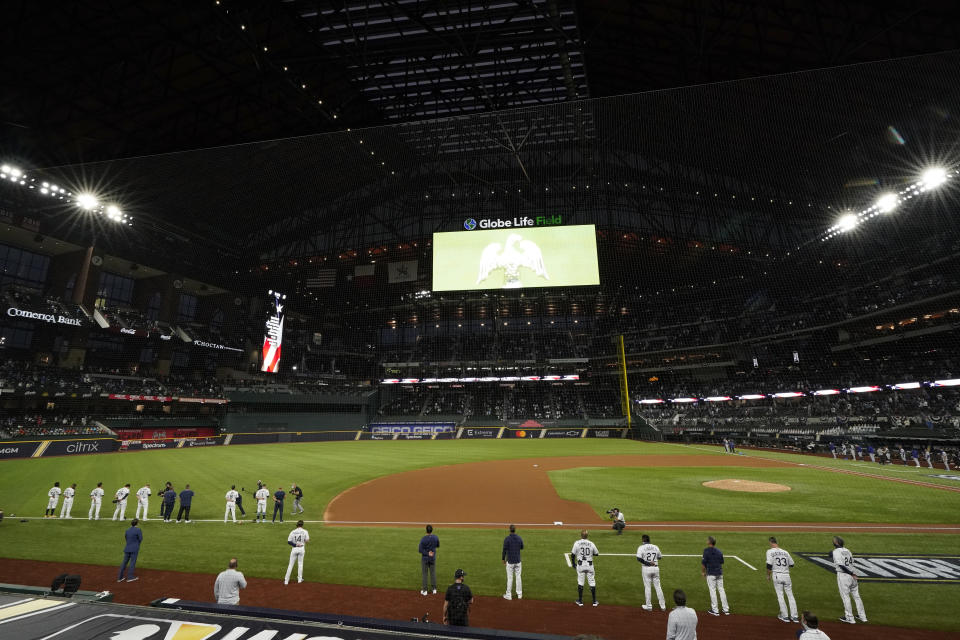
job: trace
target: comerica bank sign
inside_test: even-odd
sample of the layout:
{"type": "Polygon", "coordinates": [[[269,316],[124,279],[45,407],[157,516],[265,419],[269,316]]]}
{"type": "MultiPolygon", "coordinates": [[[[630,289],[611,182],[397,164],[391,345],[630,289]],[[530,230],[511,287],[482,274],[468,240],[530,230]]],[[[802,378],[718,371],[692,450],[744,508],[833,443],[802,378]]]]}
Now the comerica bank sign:
{"type": "Polygon", "coordinates": [[[556,215],[552,216],[543,216],[529,217],[525,216],[508,219],[481,219],[469,218],[464,221],[463,228],[468,231],[479,229],[527,228],[533,227],[552,226],[563,224],[562,215],[556,215]]]}
{"type": "Polygon", "coordinates": [[[12,307],[7,309],[7,315],[11,317],[43,321],[49,323],[70,325],[73,326],[81,326],[81,320],[53,314],[35,312],[12,307]]]}

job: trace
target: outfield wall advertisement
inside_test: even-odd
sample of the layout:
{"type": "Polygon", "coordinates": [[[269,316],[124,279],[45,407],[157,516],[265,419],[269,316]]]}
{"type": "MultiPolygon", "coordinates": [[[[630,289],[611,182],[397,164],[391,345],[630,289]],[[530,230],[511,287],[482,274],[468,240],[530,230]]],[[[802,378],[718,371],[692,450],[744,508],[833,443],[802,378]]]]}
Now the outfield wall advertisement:
{"type": "Polygon", "coordinates": [[[521,228],[504,228],[459,232],[442,232],[433,234],[433,291],[504,289],[534,287],[561,287],[599,285],[599,277],[595,225],[572,225],[568,226],[521,228]]]}

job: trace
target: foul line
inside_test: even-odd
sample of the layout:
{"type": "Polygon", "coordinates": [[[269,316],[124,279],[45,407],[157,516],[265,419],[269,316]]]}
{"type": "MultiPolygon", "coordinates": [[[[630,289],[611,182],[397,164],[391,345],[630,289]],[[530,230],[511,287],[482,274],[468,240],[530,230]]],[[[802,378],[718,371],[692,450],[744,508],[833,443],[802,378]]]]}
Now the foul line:
{"type": "MultiPolygon", "coordinates": [[[[703,556],[696,554],[661,554],[663,558],[673,557],[690,558],[699,558],[703,556]]],[[[636,554],[624,553],[601,553],[600,556],[631,557],[636,557],[636,554]]],[[[736,555],[727,555],[724,557],[734,558],[752,570],[757,572],[757,569],[736,555]]],[[[568,567],[573,567],[569,553],[562,553],[565,559],[568,567]]]]}

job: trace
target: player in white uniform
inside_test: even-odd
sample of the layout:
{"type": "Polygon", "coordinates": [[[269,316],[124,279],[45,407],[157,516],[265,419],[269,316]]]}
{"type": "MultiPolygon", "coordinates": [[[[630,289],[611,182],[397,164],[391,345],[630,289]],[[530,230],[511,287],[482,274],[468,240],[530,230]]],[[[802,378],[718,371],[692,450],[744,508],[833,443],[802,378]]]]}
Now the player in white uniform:
{"type": "Polygon", "coordinates": [[[103,497],[105,492],[102,488],[102,482],[98,482],[97,487],[90,492],[91,503],[88,515],[88,520],[92,520],[94,519],[99,520],[100,516],[100,511],[103,497]]]}
{"type": "Polygon", "coordinates": [[[71,513],[77,484],[75,483],[63,491],[63,500],[60,517],[62,519],[72,519],[71,513]]]}
{"type": "Polygon", "coordinates": [[[942,461],[945,467],[945,470],[948,471],[950,470],[949,463],[949,454],[945,449],[940,451],[942,461]]]}
{"type": "Polygon", "coordinates": [[[309,534],[303,527],[304,522],[301,520],[297,522],[297,528],[292,531],[288,536],[288,544],[292,547],[287,570],[285,575],[284,584],[287,585],[295,562],[298,564],[298,583],[303,583],[303,565],[304,561],[305,545],[309,540],[309,534]]]}
{"type": "Polygon", "coordinates": [[[256,513],[255,522],[260,523],[265,522],[267,510],[267,501],[270,497],[270,493],[268,489],[261,484],[255,494],[256,502],[256,513]]]}
{"type": "Polygon", "coordinates": [[[571,553],[571,560],[577,572],[578,592],[578,597],[575,603],[579,606],[583,606],[582,596],[585,577],[590,587],[594,606],[599,604],[596,598],[596,588],[594,564],[594,558],[600,554],[593,542],[588,540],[588,532],[584,530],[580,533],[581,539],[574,543],[571,553]]]}
{"type": "Polygon", "coordinates": [[[116,504],[115,512],[112,517],[112,520],[118,520],[122,521],[125,520],[125,511],[127,503],[127,499],[130,493],[130,484],[128,483],[116,491],[114,500],[116,504]]]}
{"type": "Polygon", "coordinates": [[[44,518],[54,518],[56,509],[61,493],[59,482],[55,482],[48,492],[48,503],[45,512],[44,518]]]}
{"type": "Polygon", "coordinates": [[[235,508],[236,510],[236,501],[239,495],[239,494],[235,489],[235,485],[232,485],[230,490],[225,494],[226,502],[226,507],[224,521],[226,523],[229,515],[231,517],[233,522],[236,523],[235,508]]]}
{"type": "Polygon", "coordinates": [[[858,581],[855,572],[853,554],[845,548],[843,539],[836,535],[833,539],[834,549],[831,554],[831,558],[835,566],[839,591],[843,602],[844,610],[844,617],[840,618],[841,622],[856,624],[851,607],[851,595],[857,609],[858,617],[861,622],[867,622],[864,606],[859,593],[858,581]]]}
{"type": "Polygon", "coordinates": [[[659,561],[662,557],[659,547],[650,543],[649,535],[643,534],[642,539],[643,544],[637,549],[637,559],[642,565],[642,577],[644,586],[645,600],[642,609],[649,611],[653,608],[651,600],[651,583],[655,589],[661,610],[666,612],[665,600],[660,581],[659,561]]]}
{"type": "Polygon", "coordinates": [[[792,590],[792,581],[790,575],[790,568],[794,566],[794,562],[789,552],[780,548],[775,537],[770,536],[769,540],[770,546],[766,553],[766,565],[768,581],[772,579],[779,605],[779,612],[778,619],[783,622],[799,622],[798,613],[796,602],[792,590]],[[787,602],[790,606],[788,611],[787,602]]]}
{"type": "Polygon", "coordinates": [[[149,498],[152,493],[150,487],[149,483],[147,483],[137,491],[136,494],[138,502],[135,514],[135,518],[139,519],[144,522],[148,520],[148,508],[149,498]],[[142,518],[141,515],[141,509],[142,511],[142,518]]]}

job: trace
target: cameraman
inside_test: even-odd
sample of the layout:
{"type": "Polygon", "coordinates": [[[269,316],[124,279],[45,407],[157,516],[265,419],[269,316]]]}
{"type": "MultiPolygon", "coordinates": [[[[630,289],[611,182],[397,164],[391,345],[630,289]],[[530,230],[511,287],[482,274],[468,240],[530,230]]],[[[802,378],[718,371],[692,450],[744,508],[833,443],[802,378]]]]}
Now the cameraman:
{"type": "Polygon", "coordinates": [[[622,531],[626,527],[624,516],[619,509],[615,507],[607,511],[607,513],[613,522],[612,528],[617,532],[617,535],[622,535],[622,531]]]}

